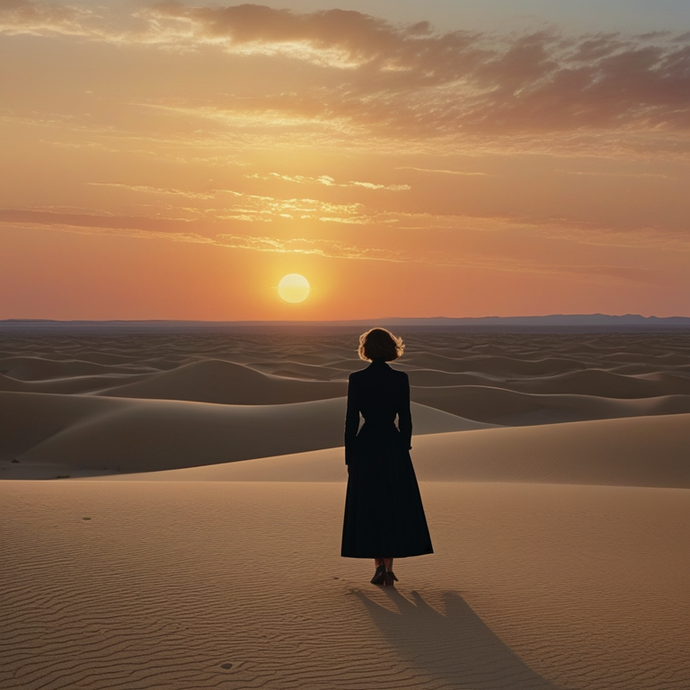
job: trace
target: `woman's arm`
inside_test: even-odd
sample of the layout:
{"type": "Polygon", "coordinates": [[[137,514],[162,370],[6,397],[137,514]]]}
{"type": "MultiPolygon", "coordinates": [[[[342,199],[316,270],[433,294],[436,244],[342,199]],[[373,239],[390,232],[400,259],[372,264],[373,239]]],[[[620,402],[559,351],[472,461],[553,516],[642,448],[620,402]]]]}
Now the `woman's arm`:
{"type": "Polygon", "coordinates": [[[348,384],[347,409],[345,423],[345,461],[347,465],[356,460],[355,454],[356,442],[356,437],[358,432],[360,419],[359,409],[356,398],[355,385],[353,381],[352,375],[350,375],[348,384]]]}
{"type": "Polygon", "coordinates": [[[412,424],[410,405],[410,389],[408,376],[403,371],[404,380],[400,403],[398,411],[398,427],[402,436],[403,441],[408,449],[411,448],[412,424]]]}

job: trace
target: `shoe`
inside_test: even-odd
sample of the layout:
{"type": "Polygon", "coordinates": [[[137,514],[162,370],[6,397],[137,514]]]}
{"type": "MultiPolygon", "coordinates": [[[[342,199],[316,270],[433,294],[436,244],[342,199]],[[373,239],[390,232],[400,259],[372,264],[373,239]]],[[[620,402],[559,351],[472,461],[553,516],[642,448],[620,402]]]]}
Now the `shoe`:
{"type": "Polygon", "coordinates": [[[385,581],[386,575],[386,570],[384,565],[379,565],[376,570],[375,574],[371,580],[371,583],[375,585],[383,585],[385,581]]]}
{"type": "Polygon", "coordinates": [[[387,571],[385,574],[385,578],[383,583],[385,587],[394,587],[394,582],[398,582],[398,579],[392,571],[387,571]]]}

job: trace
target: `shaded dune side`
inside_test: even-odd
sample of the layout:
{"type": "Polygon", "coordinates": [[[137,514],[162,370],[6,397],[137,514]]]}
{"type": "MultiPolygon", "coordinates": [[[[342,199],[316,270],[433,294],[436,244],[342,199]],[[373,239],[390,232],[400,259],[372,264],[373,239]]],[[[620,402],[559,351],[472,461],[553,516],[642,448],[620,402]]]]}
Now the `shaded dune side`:
{"type": "MultiPolygon", "coordinates": [[[[489,424],[510,425],[526,425],[633,416],[690,412],[690,395],[680,394],[667,395],[663,391],[687,391],[690,379],[661,374],[644,378],[620,376],[603,371],[589,370],[551,377],[498,383],[483,379],[484,385],[412,385],[412,401],[462,417],[489,424]],[[567,393],[564,390],[587,390],[591,394],[567,393]]],[[[218,360],[201,360],[150,375],[133,377],[124,385],[112,385],[120,381],[111,377],[83,377],[16,383],[11,379],[0,380],[0,389],[63,393],[95,393],[102,396],[146,399],[177,400],[240,405],[279,404],[336,398],[345,394],[348,385],[343,381],[323,381],[290,379],[257,371],[244,365],[218,360]]],[[[482,381],[481,376],[425,371],[410,371],[412,382],[437,383],[443,376],[482,381]]]]}
{"type": "MultiPolygon", "coordinates": [[[[342,396],[346,389],[346,372],[295,363],[254,363],[249,367],[231,362],[208,360],[187,363],[160,371],[141,373],[110,373],[38,379],[36,371],[24,381],[0,374],[0,390],[67,394],[90,393],[116,397],[189,400],[233,404],[262,404],[266,402],[293,402],[342,396]]],[[[594,408],[592,413],[586,412],[587,404],[574,400],[573,396],[609,399],[659,398],[670,395],[690,396],[690,378],[660,372],[634,375],[622,375],[599,369],[593,369],[535,378],[503,378],[480,374],[407,369],[416,400],[472,418],[466,402],[469,393],[478,387],[529,395],[571,396],[567,399],[552,398],[556,403],[557,421],[617,416],[619,407],[607,403],[594,408]],[[449,389],[444,391],[428,390],[416,392],[420,389],[449,389]],[[443,402],[452,397],[455,403],[443,402]]],[[[523,405],[517,405],[516,414],[538,410],[535,400],[523,399],[523,405]]],[[[500,415],[509,414],[499,400],[493,400],[492,406],[500,415]]],[[[481,394],[477,394],[479,419],[489,420],[481,404],[481,394]]],[[[675,407],[672,411],[683,412],[689,408],[675,407]]],[[[624,403],[620,408],[622,415],[628,414],[624,403]]],[[[506,417],[492,421],[511,423],[506,417]]],[[[643,413],[649,413],[650,408],[642,406],[643,413]]],[[[632,414],[639,414],[632,405],[632,414]]]]}
{"type": "Polygon", "coordinates": [[[481,373],[496,376],[505,376],[509,375],[528,376],[553,375],[583,368],[582,362],[574,358],[563,358],[549,357],[530,359],[519,359],[505,356],[469,355],[461,357],[451,357],[429,352],[421,352],[410,356],[406,355],[404,361],[405,365],[423,369],[434,369],[450,372],[464,372],[481,373]]]}
{"type": "Polygon", "coordinates": [[[547,394],[566,393],[614,398],[638,398],[677,394],[690,395],[690,377],[656,372],[636,375],[625,375],[601,369],[588,369],[583,371],[571,372],[554,376],[536,378],[526,381],[517,382],[510,379],[502,385],[522,392],[547,394]]]}
{"type": "Polygon", "coordinates": [[[217,360],[203,360],[184,365],[169,371],[154,374],[146,380],[103,390],[102,395],[121,397],[193,401],[215,403],[252,405],[289,403],[340,397],[346,393],[346,384],[342,382],[328,382],[310,381],[282,378],[256,371],[240,364],[217,360]]]}
{"type": "Polygon", "coordinates": [[[340,369],[331,367],[308,364],[281,359],[281,360],[252,362],[251,365],[253,369],[282,377],[324,381],[331,380],[344,380],[348,376],[340,369]]]}
{"type": "Polygon", "coordinates": [[[454,387],[466,385],[498,385],[502,388],[518,392],[544,394],[568,394],[585,395],[612,398],[631,398],[654,397],[673,394],[690,395],[690,377],[661,373],[627,375],[611,372],[604,369],[589,369],[550,376],[528,378],[494,377],[484,374],[458,373],[418,369],[420,370],[408,370],[411,385],[417,387],[454,387]]]}
{"type": "MultiPolygon", "coordinates": [[[[19,469],[32,464],[53,464],[88,470],[148,471],[215,463],[341,446],[343,441],[345,398],[278,405],[237,406],[177,401],[143,400],[18,393],[0,393],[0,415],[5,423],[0,458],[6,462],[16,457],[21,463],[5,469],[4,477],[14,477],[19,469]]],[[[420,434],[472,429],[483,426],[434,409],[413,405],[416,433],[420,434]]]]}
{"type": "Polygon", "coordinates": [[[68,360],[55,360],[43,357],[19,356],[0,358],[0,373],[17,380],[26,381],[35,381],[76,376],[100,375],[109,374],[142,374],[142,369],[152,371],[149,367],[144,367],[135,365],[125,366],[107,365],[89,361],[72,359],[68,360]]]}
{"type": "Polygon", "coordinates": [[[90,375],[27,381],[18,380],[0,375],[0,391],[12,391],[65,394],[81,394],[101,391],[110,387],[133,383],[149,379],[149,374],[128,375],[118,374],[90,375]]]}
{"type": "MultiPolygon", "coordinates": [[[[438,482],[509,482],[690,488],[690,463],[687,450],[690,446],[690,414],[630,419],[599,420],[534,427],[517,427],[446,433],[413,438],[412,455],[419,480],[438,482]]],[[[175,481],[341,481],[345,479],[339,450],[327,449],[287,456],[257,459],[251,461],[143,475],[107,477],[108,480],[144,479],[175,481]]]]}
{"type": "Polygon", "coordinates": [[[0,391],[19,391],[24,390],[24,383],[18,380],[0,374],[0,391]]]}
{"type": "Polygon", "coordinates": [[[664,414],[678,414],[690,412],[690,395],[667,395],[649,398],[619,399],[596,396],[569,394],[528,394],[491,386],[457,386],[453,387],[412,387],[411,397],[415,401],[459,416],[500,425],[528,425],[610,418],[664,414]]]}

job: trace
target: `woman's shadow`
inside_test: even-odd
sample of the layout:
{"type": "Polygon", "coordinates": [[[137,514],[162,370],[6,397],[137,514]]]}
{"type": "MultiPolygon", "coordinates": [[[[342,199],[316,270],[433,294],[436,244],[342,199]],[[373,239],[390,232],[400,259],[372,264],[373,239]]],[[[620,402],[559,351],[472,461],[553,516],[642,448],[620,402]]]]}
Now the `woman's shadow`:
{"type": "Polygon", "coordinates": [[[361,591],[356,593],[375,623],[392,646],[415,667],[431,677],[444,680],[452,688],[470,688],[474,690],[508,688],[519,690],[560,690],[556,686],[544,679],[530,668],[504,643],[492,632],[457,593],[449,592],[444,595],[445,615],[441,614],[426,603],[419,593],[412,592],[412,601],[395,590],[384,590],[399,611],[395,612],[374,602],[361,591]]]}

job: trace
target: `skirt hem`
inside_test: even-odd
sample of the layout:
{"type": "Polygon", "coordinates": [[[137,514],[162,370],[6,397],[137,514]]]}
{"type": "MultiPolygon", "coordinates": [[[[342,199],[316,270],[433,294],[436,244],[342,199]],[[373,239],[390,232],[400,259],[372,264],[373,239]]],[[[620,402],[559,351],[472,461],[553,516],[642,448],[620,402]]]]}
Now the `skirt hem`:
{"type": "Polygon", "coordinates": [[[364,559],[385,558],[409,558],[413,557],[429,555],[433,555],[434,551],[424,551],[426,552],[409,553],[402,555],[388,555],[382,556],[381,554],[375,555],[354,555],[341,553],[341,557],[346,558],[364,559]]]}

